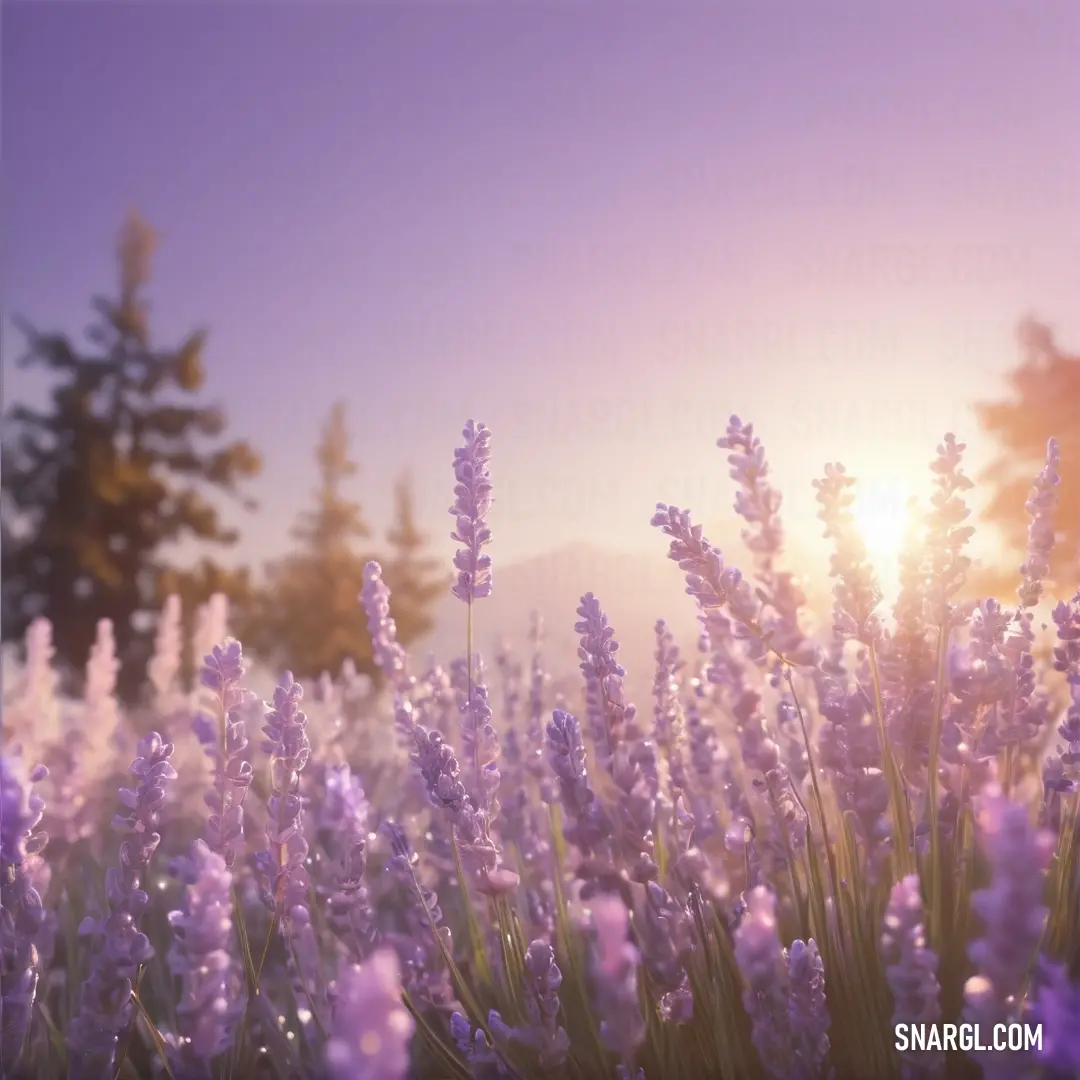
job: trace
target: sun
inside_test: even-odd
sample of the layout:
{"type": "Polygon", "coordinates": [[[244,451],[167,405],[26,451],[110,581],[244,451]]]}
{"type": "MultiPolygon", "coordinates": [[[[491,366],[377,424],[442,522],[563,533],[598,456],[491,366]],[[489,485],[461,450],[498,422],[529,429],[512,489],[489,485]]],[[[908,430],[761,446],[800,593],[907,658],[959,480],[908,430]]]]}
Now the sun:
{"type": "Polygon", "coordinates": [[[909,533],[911,519],[909,506],[912,496],[910,489],[899,481],[884,478],[863,480],[861,477],[855,490],[855,501],[851,509],[857,527],[876,571],[885,578],[894,578],[898,570],[899,557],[909,533]]]}

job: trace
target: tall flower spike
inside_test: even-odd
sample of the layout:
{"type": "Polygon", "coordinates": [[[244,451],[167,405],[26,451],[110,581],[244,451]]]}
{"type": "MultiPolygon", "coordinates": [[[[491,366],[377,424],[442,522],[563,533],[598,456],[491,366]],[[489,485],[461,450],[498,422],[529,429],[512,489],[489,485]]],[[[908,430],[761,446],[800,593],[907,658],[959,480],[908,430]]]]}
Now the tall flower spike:
{"type": "Polygon", "coordinates": [[[1028,1018],[1029,1022],[1042,1025],[1043,1042],[1036,1053],[1041,1062],[1047,1066],[1055,1077],[1080,1076],[1080,983],[1071,982],[1063,964],[1055,964],[1044,961],[1040,966],[1032,1011],[1028,1018]]]}
{"type": "Polygon", "coordinates": [[[243,756],[248,746],[244,712],[257,699],[240,685],[246,670],[240,641],[228,639],[222,644],[216,645],[204,659],[200,674],[200,685],[214,696],[217,719],[202,711],[197,714],[194,726],[197,736],[214,767],[214,789],[203,797],[211,813],[207,824],[206,841],[210,849],[223,857],[226,867],[231,870],[243,841],[244,802],[253,779],[252,766],[243,756]]]}
{"type": "MultiPolygon", "coordinates": [[[[978,816],[983,843],[993,869],[991,886],[974,893],[970,904],[983,923],[983,936],[969,945],[968,954],[977,971],[966,983],[964,1018],[990,1031],[995,1024],[1018,1020],[1020,1011],[1020,996],[1040,942],[1048,912],[1042,901],[1045,874],[1052,855],[1053,839],[1049,832],[1032,829],[1026,806],[1008,801],[994,784],[983,796],[978,816]]],[[[1022,1073],[1025,1062],[1019,1052],[979,1055],[986,1080],[1007,1080],[1022,1073]]]]}
{"type": "Polygon", "coordinates": [[[40,975],[35,939],[45,919],[41,899],[28,871],[27,858],[43,850],[47,839],[46,833],[33,831],[41,820],[44,802],[31,792],[32,785],[49,775],[44,767],[36,767],[27,775],[20,757],[0,753],[0,1020],[0,1061],[11,1067],[18,1061],[29,1026],[40,975]]]}
{"type": "Polygon", "coordinates": [[[97,1080],[112,1073],[118,1038],[132,1023],[134,1008],[131,997],[138,970],[155,955],[148,938],[138,930],[138,921],[150,902],[142,886],[161,835],[156,831],[165,797],[165,782],[178,777],[170,761],[175,747],[153,731],[141,739],[130,772],[141,781],[135,789],[120,788],[119,799],[126,813],[115,815],[113,829],[129,837],[121,843],[119,867],[111,867],[106,873],[106,893],[109,913],[104,919],[85,918],[78,930],[79,937],[89,939],[93,950],[90,975],[82,985],[79,1010],[68,1028],[69,1080],[97,1080]]]}
{"type": "Polygon", "coordinates": [[[408,687],[408,660],[404,649],[397,640],[396,624],[390,613],[390,592],[383,579],[381,565],[376,561],[369,561],[364,567],[364,586],[359,598],[367,617],[368,628],[372,643],[374,661],[386,678],[390,687],[397,693],[404,693],[408,687]]]}
{"type": "Polygon", "coordinates": [[[174,1054],[174,1073],[183,1077],[211,1079],[210,1061],[227,1048],[233,1001],[237,988],[232,977],[230,951],[232,922],[231,875],[221,855],[211,850],[203,840],[195,840],[190,857],[183,860],[181,872],[185,882],[185,907],[168,913],[174,937],[168,956],[169,968],[181,985],[177,1014],[179,1042],[174,1054]]]}
{"type": "Polygon", "coordinates": [[[1057,804],[1060,796],[1071,794],[1080,789],[1080,589],[1068,603],[1060,602],[1055,608],[1052,615],[1059,643],[1053,650],[1053,669],[1065,674],[1070,696],[1070,703],[1063,720],[1057,730],[1065,745],[1058,747],[1056,755],[1047,760],[1044,772],[1044,782],[1048,803],[1057,804]]]}
{"type": "Polygon", "coordinates": [[[930,580],[929,596],[932,619],[937,625],[947,629],[952,626],[955,615],[952,599],[963,585],[971,560],[960,552],[974,533],[973,527],[962,524],[970,513],[961,495],[974,486],[961,467],[962,457],[967,445],[957,442],[953,434],[947,433],[937,449],[937,456],[930,469],[936,474],[934,493],[931,498],[932,508],[927,519],[928,528],[926,546],[929,558],[930,580]]]}
{"type": "Polygon", "coordinates": [[[830,1022],[826,1001],[824,965],[816,944],[812,938],[806,942],[796,939],[792,944],[787,956],[790,991],[788,1014],[793,1047],[792,1080],[817,1080],[822,1074],[824,1062],[829,1050],[828,1030],[830,1022]]]}
{"type": "Polygon", "coordinates": [[[382,948],[361,965],[351,965],[343,971],[337,982],[331,1033],[325,1049],[325,1061],[332,1080],[402,1080],[409,1071],[410,1057],[409,1050],[415,1026],[413,1018],[401,1001],[401,978],[399,962],[392,950],[382,948]]]}
{"type": "Polygon", "coordinates": [[[600,1035],[606,1046],[620,1056],[624,1064],[628,1064],[645,1035],[645,1024],[640,1011],[637,986],[637,970],[640,959],[639,951],[628,939],[629,918],[627,910],[621,899],[613,895],[595,897],[591,902],[595,932],[595,943],[591,970],[594,1004],[600,1023],[600,1035]]]}
{"type": "Polygon", "coordinates": [[[156,702],[163,711],[169,709],[182,661],[183,644],[182,635],[182,610],[179,596],[172,594],[167,597],[158,618],[153,655],[148,666],[148,678],[155,693],[156,702]]]}
{"type": "Polygon", "coordinates": [[[742,1000],[752,1024],[752,1038],[767,1074],[774,1080],[787,1080],[791,1062],[791,1045],[788,1013],[789,1001],[789,976],[778,934],[774,895],[762,885],[751,890],[746,902],[746,909],[735,932],[735,958],[746,984],[742,1000]]]}
{"type": "Polygon", "coordinates": [[[454,451],[455,492],[456,500],[449,512],[455,517],[456,526],[450,538],[465,546],[455,554],[454,565],[458,572],[457,582],[452,589],[453,595],[467,603],[491,595],[491,557],[481,552],[490,541],[492,535],[485,519],[492,502],[492,488],[488,465],[490,458],[490,431],[486,426],[469,420],[463,431],[464,445],[454,451]]]}
{"type": "MultiPolygon", "coordinates": [[[[918,875],[910,874],[893,886],[885,915],[881,942],[887,980],[893,999],[893,1025],[936,1023],[940,1018],[940,991],[937,975],[938,958],[926,944],[924,914],[918,875]]],[[[945,1064],[944,1053],[931,1051],[901,1052],[901,1080],[930,1080],[941,1075],[945,1064]]]]}
{"type": "Polygon", "coordinates": [[[1048,442],[1044,466],[1034,481],[1031,493],[1025,505],[1030,518],[1028,533],[1027,558],[1020,568],[1023,581],[1019,591],[1020,606],[1031,608],[1037,604],[1042,591],[1043,581],[1050,569],[1049,559],[1055,543],[1054,524],[1054,515],[1058,502],[1057,488],[1060,483],[1058,468],[1060,461],[1060,453],[1057,439],[1051,438],[1048,442]]]}
{"type": "Polygon", "coordinates": [[[866,548],[856,528],[852,512],[854,479],[846,475],[843,464],[826,464],[824,478],[812,481],[817,493],[816,498],[821,507],[818,516],[825,526],[824,537],[835,540],[835,550],[830,558],[831,566],[830,575],[838,579],[834,589],[834,626],[837,633],[847,639],[854,639],[865,645],[875,645],[881,637],[880,623],[875,611],[882,598],[882,593],[867,557],[866,548]]]}
{"type": "Polygon", "coordinates": [[[725,608],[738,625],[739,633],[752,644],[751,657],[757,660],[766,655],[769,645],[768,636],[761,626],[762,602],[751,585],[737,568],[724,566],[722,553],[703,536],[701,525],[692,525],[690,511],[658,502],[650,523],[671,538],[667,557],[684,572],[687,594],[695,599],[702,613],[701,621],[707,635],[727,624],[721,612],[725,608]]]}
{"type": "Polygon", "coordinates": [[[743,423],[737,415],[731,415],[725,435],[717,440],[718,447],[729,450],[730,477],[739,483],[734,505],[735,513],[757,529],[743,529],[742,536],[749,550],[754,553],[766,582],[771,584],[773,562],[782,549],[783,531],[779,513],[782,500],[781,493],[770,485],[767,479],[769,472],[764,446],[755,434],[753,423],[743,423]]]}

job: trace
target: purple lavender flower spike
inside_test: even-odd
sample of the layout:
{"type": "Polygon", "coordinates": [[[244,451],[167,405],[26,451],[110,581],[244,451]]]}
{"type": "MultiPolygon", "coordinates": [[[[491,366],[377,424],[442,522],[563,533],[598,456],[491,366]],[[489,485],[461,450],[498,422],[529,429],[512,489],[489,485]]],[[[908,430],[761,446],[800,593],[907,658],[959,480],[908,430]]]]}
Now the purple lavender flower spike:
{"type": "Polygon", "coordinates": [[[500,865],[500,850],[492,838],[487,817],[483,809],[478,809],[459,777],[460,767],[456,756],[438,731],[430,731],[418,725],[413,732],[414,746],[410,759],[424,780],[431,805],[442,811],[448,825],[453,829],[464,864],[476,874],[481,888],[493,892],[505,892],[517,886],[517,874],[500,865]]]}
{"type": "MultiPolygon", "coordinates": [[[[884,919],[881,943],[886,969],[886,977],[893,999],[893,1024],[931,1024],[940,1020],[940,989],[937,977],[938,959],[926,943],[924,913],[918,876],[912,873],[893,886],[884,919]]],[[[901,1080],[931,1080],[942,1075],[945,1064],[944,1054],[936,1051],[901,1052],[901,1080]]]]}
{"type": "Polygon", "coordinates": [[[248,746],[245,712],[256,700],[255,695],[241,687],[246,668],[240,642],[228,638],[223,644],[215,646],[204,660],[200,675],[201,685],[215,695],[223,731],[219,736],[215,721],[205,712],[199,712],[194,723],[196,734],[214,765],[214,790],[207,793],[204,800],[211,814],[207,824],[206,841],[209,849],[222,855],[227,868],[231,869],[243,842],[244,802],[253,778],[251,763],[243,758],[248,746]]]}
{"type": "Polygon", "coordinates": [[[1029,1023],[1042,1025],[1042,1047],[1035,1052],[1039,1061],[1051,1070],[1054,1076],[1067,1077],[1080,1076],[1080,985],[1070,981],[1064,965],[1044,961],[1036,974],[1033,1006],[1026,1019],[1029,1023]]]}
{"type": "Polygon", "coordinates": [[[865,546],[856,528],[850,508],[855,498],[850,490],[856,481],[847,475],[843,464],[826,464],[824,478],[813,482],[821,508],[817,516],[826,525],[824,536],[835,540],[835,551],[831,557],[830,575],[838,579],[834,592],[834,627],[837,634],[846,639],[854,639],[866,645],[876,645],[881,638],[881,626],[875,611],[882,598],[882,593],[867,557],[865,546]]]}
{"type": "Polygon", "coordinates": [[[368,803],[358,777],[353,774],[346,763],[324,767],[317,789],[322,793],[315,809],[315,834],[327,858],[317,863],[321,877],[316,891],[324,900],[327,924],[356,958],[361,960],[371,951],[376,939],[375,919],[365,881],[367,862],[368,803]]]}
{"type": "Polygon", "coordinates": [[[455,490],[456,500],[450,511],[457,524],[450,538],[465,546],[455,554],[454,565],[458,572],[457,582],[452,589],[453,595],[467,603],[491,595],[491,557],[481,552],[490,541],[492,535],[485,519],[492,502],[492,488],[488,464],[490,460],[490,431],[486,426],[469,420],[463,431],[464,445],[454,451],[455,490]]]}
{"type": "Polygon", "coordinates": [[[411,1042],[416,1024],[401,1000],[401,975],[398,960],[392,950],[382,948],[362,964],[348,966],[337,980],[331,1034],[326,1046],[325,1061],[332,1080],[403,1080],[409,1070],[411,1042]]]}
{"type": "Polygon", "coordinates": [[[139,969],[155,955],[148,938],[138,930],[138,922],[150,901],[142,885],[161,836],[156,830],[165,798],[165,783],[178,775],[170,762],[175,747],[153,731],[140,740],[131,771],[140,781],[135,790],[120,788],[119,799],[126,812],[114,816],[113,829],[130,837],[121,843],[119,867],[111,867],[106,873],[106,894],[109,914],[101,919],[86,917],[78,929],[79,937],[88,940],[93,951],[90,972],[81,989],[79,1009],[68,1030],[70,1080],[98,1080],[111,1075],[118,1039],[134,1019],[131,992],[139,969]]]}
{"type": "Polygon", "coordinates": [[[656,646],[655,654],[656,664],[653,688],[654,702],[654,736],[657,746],[670,758],[680,714],[678,673],[685,665],[680,656],[679,650],[673,635],[664,620],[658,620],[654,627],[656,646]]]}
{"type": "Polygon", "coordinates": [[[587,713],[590,733],[608,767],[616,745],[627,739],[638,739],[641,733],[636,722],[636,709],[624,701],[622,687],[625,670],[616,660],[619,645],[597,598],[590,592],[581,598],[577,612],[579,619],[574,628],[580,639],[579,649],[580,667],[586,683],[587,713]]]}
{"type": "MultiPolygon", "coordinates": [[[[971,904],[983,924],[983,936],[969,945],[968,954],[977,971],[966,983],[964,1018],[990,1032],[995,1024],[1015,1021],[1019,1018],[1020,996],[1040,942],[1048,910],[1042,903],[1045,873],[1053,851],[1053,836],[1047,831],[1032,829],[1026,806],[1008,801],[994,784],[982,796],[978,817],[982,839],[993,870],[991,886],[973,893],[971,904]]],[[[987,1080],[1006,1080],[1019,1074],[1025,1066],[1024,1053],[977,1054],[987,1080]]]]}
{"type": "Polygon", "coordinates": [[[211,850],[203,840],[196,840],[189,858],[183,861],[181,874],[185,882],[185,908],[168,913],[174,936],[167,963],[181,987],[177,1008],[178,1042],[172,1063],[175,1075],[193,1079],[211,1077],[210,1062],[227,1048],[239,987],[234,975],[230,953],[232,921],[232,876],[221,855],[211,850]]]}
{"type": "Polygon", "coordinates": [[[545,941],[537,940],[530,944],[524,959],[528,981],[525,1007],[530,1026],[526,1042],[538,1051],[540,1067],[547,1072],[560,1069],[566,1060],[571,1045],[566,1031],[558,1022],[560,1007],[558,992],[563,976],[555,960],[555,952],[545,941]]]}
{"type": "Polygon", "coordinates": [[[1056,808],[1060,801],[1060,797],[1080,790],[1080,590],[1069,603],[1061,602],[1055,607],[1052,617],[1056,627],[1058,642],[1053,651],[1053,669],[1065,674],[1070,696],[1070,704],[1057,732],[1065,743],[1058,748],[1056,755],[1048,760],[1044,772],[1044,782],[1049,808],[1056,808]]]}
{"type": "Polygon", "coordinates": [[[470,688],[469,695],[461,710],[462,723],[461,727],[463,755],[473,764],[475,786],[470,794],[474,804],[490,824],[498,814],[499,805],[497,796],[501,779],[498,763],[499,755],[499,740],[492,722],[492,713],[486,687],[478,682],[470,688]]]}
{"type": "Polygon", "coordinates": [[[310,744],[307,733],[307,717],[300,707],[304,690],[287,671],[274,691],[272,708],[267,712],[262,750],[270,755],[270,779],[271,793],[267,801],[266,848],[255,855],[255,863],[262,877],[263,899],[267,908],[278,915],[284,932],[291,935],[294,921],[307,926],[309,916],[307,909],[308,878],[304,867],[309,847],[303,835],[302,820],[304,801],[299,792],[299,775],[310,757],[310,744]]]}
{"type": "Polygon", "coordinates": [[[27,860],[42,851],[47,841],[47,834],[33,831],[41,820],[45,803],[31,791],[33,784],[49,775],[44,766],[35,767],[27,775],[21,757],[0,753],[0,1062],[13,1068],[21,1054],[32,1014],[40,975],[38,951],[35,942],[46,918],[41,898],[31,879],[27,860]]]}
{"type": "Polygon", "coordinates": [[[547,752],[549,764],[556,777],[564,811],[568,819],[564,825],[564,834],[568,842],[576,845],[585,856],[606,852],[613,826],[590,784],[585,749],[578,720],[570,713],[556,708],[547,728],[547,752]]]}
{"type": "Polygon", "coordinates": [[[270,794],[268,798],[265,830],[267,847],[255,854],[255,868],[259,877],[263,903],[276,917],[279,931],[289,944],[287,961],[295,995],[306,998],[312,1015],[317,1012],[315,988],[318,982],[318,950],[308,902],[310,883],[307,870],[309,847],[304,835],[303,813],[306,802],[300,792],[300,774],[308,762],[311,750],[307,730],[307,717],[300,707],[304,690],[286,671],[274,692],[272,708],[267,712],[262,750],[270,755],[270,794]]]}
{"type": "Polygon", "coordinates": [[[722,553],[703,536],[701,525],[692,525],[689,511],[658,502],[650,523],[672,538],[667,556],[684,572],[687,594],[693,597],[700,608],[705,632],[709,635],[726,624],[722,611],[725,607],[738,625],[740,635],[747,639],[752,659],[759,660],[767,655],[770,644],[770,633],[761,627],[763,604],[754,589],[737,568],[724,566],[722,553]]]}
{"type": "Polygon", "coordinates": [[[645,1035],[645,1025],[638,1002],[637,969],[640,958],[638,950],[628,939],[629,917],[623,901],[612,895],[603,895],[592,899],[591,904],[596,937],[591,969],[594,1011],[600,1022],[600,1035],[606,1046],[620,1056],[624,1063],[629,1063],[645,1035]]]}
{"type": "Polygon", "coordinates": [[[390,613],[390,592],[383,579],[381,565],[375,561],[369,561],[364,567],[364,586],[359,598],[367,617],[368,628],[372,643],[374,660],[395,693],[405,693],[409,687],[408,662],[406,652],[397,639],[396,624],[390,613]]]}
{"type": "Polygon", "coordinates": [[[974,486],[960,467],[966,444],[957,442],[953,434],[947,433],[937,449],[937,457],[930,467],[936,476],[926,540],[930,578],[929,597],[932,621],[943,628],[951,627],[958,612],[950,600],[962,588],[971,559],[961,554],[961,550],[974,533],[973,527],[962,525],[970,513],[961,495],[974,486]]]}
{"type": "Polygon", "coordinates": [[[746,984],[742,1001],[752,1024],[752,1038],[766,1072],[774,1080],[787,1080],[790,1072],[792,1052],[788,1013],[790,979],[778,933],[774,895],[762,885],[751,890],[746,899],[746,909],[735,932],[735,957],[746,984]]]}
{"type": "Polygon", "coordinates": [[[761,441],[754,433],[753,423],[743,423],[737,415],[731,415],[725,435],[717,440],[717,446],[731,451],[726,460],[731,467],[729,475],[740,484],[734,503],[734,512],[756,527],[756,531],[744,528],[742,536],[748,548],[757,558],[765,580],[770,583],[773,561],[780,552],[783,544],[783,530],[779,514],[782,499],[781,493],[768,483],[769,468],[761,441]]]}
{"type": "Polygon", "coordinates": [[[792,1046],[792,1080],[818,1080],[822,1075],[825,1060],[829,1050],[828,1030],[830,1022],[826,1001],[824,966],[817,946],[812,938],[805,942],[795,939],[787,953],[790,992],[788,1012],[792,1046]]]}
{"type": "Polygon", "coordinates": [[[661,1015],[666,1019],[678,1023],[689,1023],[693,1017],[693,999],[686,970],[686,961],[693,948],[693,938],[691,917],[688,911],[653,880],[646,883],[646,899],[643,923],[638,932],[642,963],[648,973],[659,1000],[661,1015]]]}
{"type": "Polygon", "coordinates": [[[1060,461],[1060,452],[1057,440],[1051,437],[1048,442],[1044,467],[1037,476],[1025,506],[1030,518],[1028,533],[1027,557],[1020,568],[1023,581],[1019,591],[1020,605],[1026,608],[1034,607],[1038,602],[1042,591],[1043,581],[1050,571],[1049,559],[1055,543],[1054,524],[1054,514],[1059,501],[1056,489],[1060,484],[1058,468],[1060,461]]]}

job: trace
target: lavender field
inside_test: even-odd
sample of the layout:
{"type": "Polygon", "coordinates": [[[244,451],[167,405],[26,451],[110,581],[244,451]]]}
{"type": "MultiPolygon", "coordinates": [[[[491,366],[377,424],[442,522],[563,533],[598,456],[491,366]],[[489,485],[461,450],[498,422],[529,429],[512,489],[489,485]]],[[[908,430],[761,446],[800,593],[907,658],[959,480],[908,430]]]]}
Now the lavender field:
{"type": "Polygon", "coordinates": [[[888,611],[851,511],[857,483],[838,463],[815,482],[818,517],[831,545],[832,623],[809,632],[803,590],[785,566],[779,495],[754,427],[733,416],[722,438],[746,551],[721,554],[684,509],[659,503],[652,513],[659,560],[666,554],[701,622],[697,641],[676,641],[657,611],[652,700],[630,704],[602,595],[580,598],[577,689],[554,695],[539,612],[526,650],[484,656],[474,649],[498,575],[499,518],[489,429],[470,421],[453,456],[454,595],[461,603],[461,653],[428,665],[399,646],[380,566],[368,564],[361,604],[387,691],[375,696],[348,668],[303,688],[286,672],[267,703],[245,688],[245,657],[217,600],[200,613],[197,686],[180,685],[180,610],[170,601],[160,616],[145,709],[118,708],[111,624],[101,621],[79,709],[59,710],[48,622],[32,624],[21,679],[5,688],[2,811],[2,1069],[4,1077],[232,1078],[645,1080],[1080,1076],[1080,581],[1055,598],[1044,597],[1059,482],[1056,441],[1030,487],[1028,547],[1018,596],[962,602],[970,535],[962,444],[948,434],[937,448],[903,551],[899,593],[888,611]],[[1026,1023],[1041,1038],[1023,1049],[896,1048],[897,1024],[975,1024],[988,1044],[997,1026],[1026,1023]]]}

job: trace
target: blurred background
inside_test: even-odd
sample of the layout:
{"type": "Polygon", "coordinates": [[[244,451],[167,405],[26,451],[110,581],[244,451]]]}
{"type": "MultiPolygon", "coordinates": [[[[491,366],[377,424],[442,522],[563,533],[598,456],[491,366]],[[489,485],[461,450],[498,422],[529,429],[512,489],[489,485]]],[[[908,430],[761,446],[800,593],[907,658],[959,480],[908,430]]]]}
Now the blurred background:
{"type": "Polygon", "coordinates": [[[889,591],[909,498],[926,499],[935,447],[948,430],[965,442],[980,528],[974,589],[1012,590],[1025,536],[1024,498],[1051,434],[1060,437],[1063,479],[1055,594],[1080,585],[1080,146],[1075,137],[1080,9],[1075,3],[619,4],[11,3],[2,12],[4,223],[3,635],[9,665],[32,617],[46,614],[73,693],[101,618],[113,619],[128,699],[138,695],[161,603],[179,594],[188,624],[215,591],[230,596],[232,626],[270,678],[284,665],[309,680],[349,659],[370,672],[370,645],[356,598],[367,558],[383,560],[403,641],[446,658],[464,651],[464,608],[450,597],[452,452],[469,417],[493,428],[495,593],[476,612],[480,647],[505,634],[522,643],[533,607],[547,618],[552,667],[573,670],[576,599],[591,588],[609,611],[637,692],[649,686],[653,621],[662,616],[691,645],[695,612],[649,518],[657,500],[688,507],[736,565],[742,557],[724,454],[714,445],[732,413],[754,421],[784,500],[788,567],[804,575],[819,610],[828,608],[827,558],[810,483],[834,460],[859,478],[858,519],[889,591]]]}

